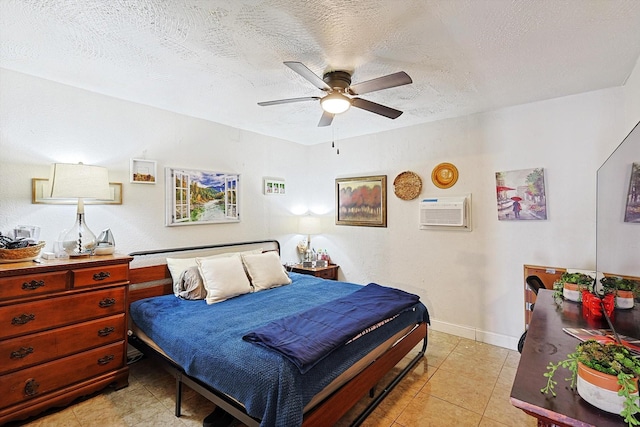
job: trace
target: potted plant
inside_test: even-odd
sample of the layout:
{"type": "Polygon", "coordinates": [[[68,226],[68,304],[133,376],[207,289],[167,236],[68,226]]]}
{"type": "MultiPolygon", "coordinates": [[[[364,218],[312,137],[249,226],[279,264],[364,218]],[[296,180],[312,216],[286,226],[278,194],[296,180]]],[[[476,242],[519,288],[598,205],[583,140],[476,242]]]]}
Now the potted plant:
{"type": "Polygon", "coordinates": [[[565,299],[576,302],[581,301],[581,297],[582,291],[587,290],[592,293],[593,289],[594,279],[592,276],[580,272],[572,273],[564,272],[558,280],[553,284],[554,292],[554,298],[558,299],[562,297],[565,299]]]}
{"type": "Polygon", "coordinates": [[[577,388],[578,393],[585,401],[605,411],[620,414],[629,427],[640,425],[640,420],[635,416],[640,413],[640,402],[638,394],[638,378],[640,374],[640,359],[634,357],[624,345],[613,343],[604,343],[593,340],[588,340],[577,344],[575,352],[569,354],[567,358],[556,363],[550,362],[544,375],[548,379],[545,387],[541,389],[542,393],[556,395],[554,388],[557,382],[553,377],[560,367],[571,370],[572,376],[566,380],[571,382],[571,389],[577,388]]]}
{"type": "Polygon", "coordinates": [[[615,302],[616,308],[627,309],[634,307],[635,299],[640,292],[640,283],[634,280],[613,276],[606,277],[603,277],[600,281],[605,293],[614,293],[616,297],[616,301],[615,302]]]}

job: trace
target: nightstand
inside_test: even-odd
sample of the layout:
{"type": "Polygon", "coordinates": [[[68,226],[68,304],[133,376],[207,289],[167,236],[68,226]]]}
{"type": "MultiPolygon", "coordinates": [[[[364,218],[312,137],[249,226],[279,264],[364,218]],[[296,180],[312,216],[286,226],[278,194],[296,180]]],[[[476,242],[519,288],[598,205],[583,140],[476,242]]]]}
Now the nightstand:
{"type": "Polygon", "coordinates": [[[335,264],[330,264],[326,267],[303,267],[302,264],[297,264],[291,267],[291,271],[298,273],[309,275],[330,280],[338,280],[338,270],[339,266],[335,264]]]}

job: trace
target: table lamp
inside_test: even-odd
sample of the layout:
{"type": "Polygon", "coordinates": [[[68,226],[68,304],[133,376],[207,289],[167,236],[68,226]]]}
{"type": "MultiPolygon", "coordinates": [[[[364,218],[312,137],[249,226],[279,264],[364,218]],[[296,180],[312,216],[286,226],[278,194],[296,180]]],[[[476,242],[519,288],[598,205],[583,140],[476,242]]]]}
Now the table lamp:
{"type": "Polygon", "coordinates": [[[65,252],[71,256],[82,256],[91,254],[96,244],[95,234],[89,229],[86,223],[84,209],[84,199],[100,199],[107,200],[112,198],[109,186],[108,172],[106,168],[93,165],[56,163],[52,165],[47,196],[49,198],[68,198],[77,199],[77,212],[75,224],[66,234],[63,239],[63,245],[65,252]]]}
{"type": "Polygon", "coordinates": [[[300,217],[299,222],[298,230],[300,234],[307,234],[307,242],[305,251],[304,256],[304,261],[313,261],[313,254],[311,244],[311,235],[316,234],[320,234],[321,230],[320,218],[309,215],[304,216],[300,217]]]}

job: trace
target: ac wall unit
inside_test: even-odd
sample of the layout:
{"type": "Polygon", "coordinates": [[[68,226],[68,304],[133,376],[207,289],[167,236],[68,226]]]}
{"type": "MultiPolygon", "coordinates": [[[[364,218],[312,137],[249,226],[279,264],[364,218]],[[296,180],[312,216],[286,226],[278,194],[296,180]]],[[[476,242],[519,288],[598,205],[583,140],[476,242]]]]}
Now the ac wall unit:
{"type": "Polygon", "coordinates": [[[426,229],[444,227],[470,230],[470,195],[458,197],[438,197],[423,199],[420,203],[420,229],[426,229]]]}

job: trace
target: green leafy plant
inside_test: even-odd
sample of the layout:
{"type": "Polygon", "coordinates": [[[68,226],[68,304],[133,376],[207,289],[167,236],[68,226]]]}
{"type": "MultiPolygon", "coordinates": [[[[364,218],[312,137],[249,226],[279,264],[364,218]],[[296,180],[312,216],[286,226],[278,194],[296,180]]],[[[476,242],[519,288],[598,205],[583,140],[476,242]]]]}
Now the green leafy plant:
{"type": "Polygon", "coordinates": [[[577,272],[573,273],[564,272],[559,279],[554,282],[553,287],[554,293],[553,295],[554,299],[558,300],[562,299],[563,295],[563,289],[565,283],[573,283],[578,285],[578,291],[588,290],[589,292],[593,292],[594,278],[586,274],[577,272]]]}
{"type": "Polygon", "coordinates": [[[627,348],[622,345],[613,343],[603,343],[593,340],[588,340],[577,345],[575,352],[568,354],[567,358],[556,363],[549,362],[547,370],[543,375],[547,380],[547,385],[540,390],[545,394],[551,393],[555,397],[555,387],[558,383],[554,378],[559,368],[568,369],[572,375],[564,380],[571,381],[571,388],[575,390],[578,371],[578,362],[597,371],[617,377],[617,383],[621,388],[617,395],[624,397],[623,409],[620,414],[629,427],[634,426],[640,426],[640,422],[635,415],[640,413],[639,399],[637,395],[631,394],[636,392],[636,378],[640,377],[640,360],[632,355],[627,348]]]}
{"type": "Polygon", "coordinates": [[[602,285],[603,289],[605,293],[614,292],[618,290],[629,291],[633,293],[634,297],[637,297],[640,293],[640,282],[633,280],[619,277],[611,276],[603,277],[600,281],[602,285]]]}

